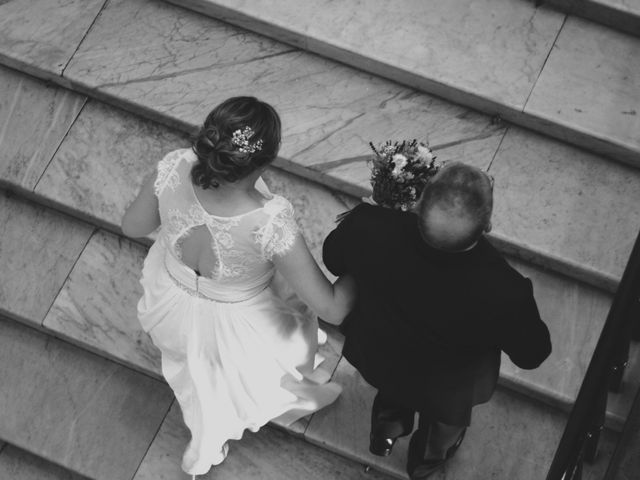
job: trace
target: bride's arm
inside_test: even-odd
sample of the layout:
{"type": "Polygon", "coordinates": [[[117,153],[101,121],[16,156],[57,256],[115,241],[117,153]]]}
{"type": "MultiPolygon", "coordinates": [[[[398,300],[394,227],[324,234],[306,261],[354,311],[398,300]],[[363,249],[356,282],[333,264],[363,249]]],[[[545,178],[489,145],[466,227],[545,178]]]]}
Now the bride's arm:
{"type": "Polygon", "coordinates": [[[136,238],[143,237],[154,231],[160,224],[160,217],[158,207],[158,200],[154,193],[154,184],[157,174],[155,171],[146,178],[137,196],[126,210],[121,223],[121,227],[124,234],[129,237],[136,238]]]}
{"type": "Polygon", "coordinates": [[[340,277],[333,285],[325,276],[310,253],[302,235],[297,234],[293,246],[284,253],[273,257],[273,261],[277,269],[289,283],[304,302],[308,304],[320,318],[330,323],[337,325],[341,323],[344,318],[354,306],[356,291],[355,281],[349,276],[340,277]]]}

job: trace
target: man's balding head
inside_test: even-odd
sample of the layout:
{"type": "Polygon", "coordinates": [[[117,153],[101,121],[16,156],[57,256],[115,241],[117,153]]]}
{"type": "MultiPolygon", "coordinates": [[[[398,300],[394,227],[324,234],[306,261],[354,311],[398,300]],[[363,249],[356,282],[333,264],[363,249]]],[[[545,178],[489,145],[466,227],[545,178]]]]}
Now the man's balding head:
{"type": "Polygon", "coordinates": [[[480,169],[458,162],[451,162],[442,167],[425,188],[419,201],[417,210],[420,220],[419,224],[421,233],[426,242],[436,248],[448,251],[463,251],[473,246],[483,234],[490,230],[493,202],[492,179],[480,169]]]}

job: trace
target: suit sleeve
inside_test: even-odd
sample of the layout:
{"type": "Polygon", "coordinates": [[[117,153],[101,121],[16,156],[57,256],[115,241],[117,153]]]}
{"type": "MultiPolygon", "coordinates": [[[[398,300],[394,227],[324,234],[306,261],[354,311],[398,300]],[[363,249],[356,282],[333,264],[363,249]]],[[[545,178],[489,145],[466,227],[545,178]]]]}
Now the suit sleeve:
{"type": "Polygon", "coordinates": [[[532,282],[527,278],[523,278],[523,282],[515,295],[507,303],[507,307],[501,320],[499,337],[500,341],[500,347],[518,367],[525,369],[535,369],[550,355],[552,349],[549,331],[546,325],[540,317],[533,293],[532,282]]]}
{"type": "Polygon", "coordinates": [[[347,274],[346,254],[349,238],[348,231],[355,211],[351,211],[342,219],[338,225],[326,238],[323,245],[323,261],[328,270],[336,276],[347,274]]]}

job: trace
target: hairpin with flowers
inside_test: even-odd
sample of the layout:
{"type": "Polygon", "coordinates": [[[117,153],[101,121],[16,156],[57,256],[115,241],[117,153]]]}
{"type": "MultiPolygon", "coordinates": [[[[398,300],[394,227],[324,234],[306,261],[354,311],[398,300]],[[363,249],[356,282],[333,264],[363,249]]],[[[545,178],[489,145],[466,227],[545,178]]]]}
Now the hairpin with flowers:
{"type": "Polygon", "coordinates": [[[254,130],[250,126],[245,126],[244,129],[238,129],[233,132],[232,137],[232,143],[238,147],[238,151],[243,152],[241,153],[251,154],[262,150],[263,140],[259,139],[253,142],[249,141],[255,134],[254,130]]]}
{"type": "Polygon", "coordinates": [[[371,182],[373,193],[369,201],[378,205],[394,209],[405,211],[413,209],[425,186],[431,177],[436,174],[439,169],[443,164],[435,161],[436,157],[427,144],[414,139],[393,142],[389,141],[382,144],[377,148],[370,142],[370,146],[375,154],[370,161],[372,171],[371,182]]]}

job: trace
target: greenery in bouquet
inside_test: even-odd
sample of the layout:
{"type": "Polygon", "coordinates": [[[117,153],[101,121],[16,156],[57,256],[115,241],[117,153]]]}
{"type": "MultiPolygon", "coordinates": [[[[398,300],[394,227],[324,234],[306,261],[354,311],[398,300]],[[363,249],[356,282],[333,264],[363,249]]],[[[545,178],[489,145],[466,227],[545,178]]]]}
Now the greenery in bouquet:
{"type": "Polygon", "coordinates": [[[436,157],[427,144],[415,140],[396,142],[387,141],[376,148],[370,141],[370,146],[375,154],[371,159],[371,182],[373,189],[372,199],[376,204],[390,208],[405,211],[411,210],[415,205],[422,191],[429,180],[438,171],[442,164],[435,161],[436,157]]]}

